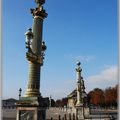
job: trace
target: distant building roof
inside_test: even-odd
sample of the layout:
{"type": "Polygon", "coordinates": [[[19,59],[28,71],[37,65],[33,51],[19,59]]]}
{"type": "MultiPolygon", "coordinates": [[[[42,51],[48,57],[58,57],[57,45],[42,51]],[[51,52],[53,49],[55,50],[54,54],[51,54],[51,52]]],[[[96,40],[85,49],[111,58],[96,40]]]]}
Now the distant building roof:
{"type": "Polygon", "coordinates": [[[72,91],[67,97],[68,98],[73,98],[77,96],[77,90],[76,89],[72,91]]]}
{"type": "Polygon", "coordinates": [[[10,102],[14,102],[19,101],[13,98],[8,98],[10,99],[1,100],[3,101],[10,102]]]}
{"type": "MultiPolygon", "coordinates": [[[[67,97],[68,98],[76,98],[77,96],[77,90],[76,89],[72,91],[67,97]]],[[[83,97],[87,97],[87,93],[84,91],[82,94],[83,97]]]]}

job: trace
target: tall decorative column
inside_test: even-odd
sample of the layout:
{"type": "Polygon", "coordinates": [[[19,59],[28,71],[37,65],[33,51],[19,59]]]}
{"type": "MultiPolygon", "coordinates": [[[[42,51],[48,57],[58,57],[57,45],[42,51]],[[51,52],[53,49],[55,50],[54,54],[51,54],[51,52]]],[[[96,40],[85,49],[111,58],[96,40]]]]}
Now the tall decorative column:
{"type": "Polygon", "coordinates": [[[82,70],[80,66],[81,63],[79,62],[77,62],[76,74],[77,78],[77,100],[75,108],[76,106],[76,115],[78,120],[84,120],[85,119],[84,116],[84,109],[82,97],[82,89],[81,82],[82,84],[81,77],[81,72],[82,70]]]}
{"type": "Polygon", "coordinates": [[[26,53],[26,57],[29,62],[29,75],[27,88],[25,96],[28,97],[37,97],[35,96],[39,97],[40,95],[39,88],[40,90],[40,77],[41,67],[43,64],[44,55],[44,51],[46,48],[45,43],[46,42],[42,41],[42,37],[43,21],[45,17],[46,19],[47,15],[47,14],[43,8],[42,4],[44,4],[45,0],[38,0],[34,1],[38,4],[38,7],[35,9],[31,9],[32,17],[33,15],[33,24],[32,29],[30,29],[25,33],[26,37],[27,40],[31,31],[31,35],[33,35],[33,40],[32,38],[31,44],[28,48],[28,52],[26,53]]]}
{"type": "Polygon", "coordinates": [[[46,47],[45,43],[42,39],[43,23],[44,18],[48,17],[47,16],[47,14],[43,7],[43,5],[45,2],[45,0],[35,0],[37,7],[34,9],[30,9],[33,19],[33,23],[32,27],[28,29],[29,30],[25,33],[26,37],[26,47],[28,51],[26,53],[26,57],[29,62],[29,68],[28,79],[27,88],[24,96],[22,97],[20,94],[19,100],[16,104],[17,108],[17,120],[25,119],[36,120],[45,120],[46,108],[48,106],[45,106],[46,102],[45,98],[42,97],[40,91],[40,80],[41,66],[43,65],[44,55],[45,57],[44,51],[45,53],[46,47]]]}
{"type": "Polygon", "coordinates": [[[76,74],[77,78],[76,76],[77,80],[77,101],[76,106],[80,106],[84,104],[82,104],[82,98],[81,100],[82,96],[81,85],[81,73],[82,69],[80,67],[80,62],[77,62],[76,74]]]}

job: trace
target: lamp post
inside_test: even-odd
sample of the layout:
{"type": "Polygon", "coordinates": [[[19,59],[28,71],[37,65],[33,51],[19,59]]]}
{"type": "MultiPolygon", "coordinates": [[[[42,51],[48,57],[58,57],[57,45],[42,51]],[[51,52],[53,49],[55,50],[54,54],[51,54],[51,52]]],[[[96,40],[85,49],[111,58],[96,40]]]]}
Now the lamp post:
{"type": "Polygon", "coordinates": [[[45,43],[42,39],[42,35],[43,21],[45,17],[46,19],[47,15],[47,14],[45,10],[44,10],[42,5],[45,3],[45,0],[35,0],[36,4],[37,2],[38,7],[35,9],[30,9],[31,11],[32,16],[33,14],[33,25],[31,29],[30,27],[26,33],[25,32],[26,38],[26,47],[28,50],[26,53],[26,57],[29,62],[29,70],[27,89],[25,95],[25,97],[41,97],[41,94],[39,90],[40,90],[40,79],[41,67],[43,64],[43,60],[45,55],[45,51],[47,47],[46,47],[45,43]]]}
{"type": "Polygon", "coordinates": [[[19,98],[20,100],[22,90],[20,87],[19,92],[19,98]]]}
{"type": "Polygon", "coordinates": [[[32,29],[30,27],[26,33],[25,32],[26,37],[26,41],[25,44],[26,42],[26,47],[28,50],[28,52],[31,52],[31,46],[33,38],[33,36],[32,29]]]}
{"type": "Polygon", "coordinates": [[[43,7],[43,5],[45,2],[45,0],[35,0],[35,2],[37,5],[38,6],[34,9],[30,9],[33,18],[33,22],[32,27],[27,30],[27,32],[25,32],[26,39],[25,40],[25,44],[27,49],[26,56],[27,61],[28,59],[29,65],[28,78],[27,82],[27,86],[25,94],[22,98],[21,95],[21,93],[22,89],[19,90],[19,102],[18,100],[16,104],[17,108],[17,115],[16,119],[18,120],[22,120],[23,119],[28,120],[28,118],[31,120],[46,120],[46,110],[47,106],[45,106],[45,103],[47,99],[42,97],[40,90],[40,83],[41,67],[43,66],[43,62],[45,55],[45,51],[47,47],[46,47],[45,43],[42,38],[43,26],[44,17],[45,19],[47,16],[47,14],[43,7]]]}
{"type": "Polygon", "coordinates": [[[51,98],[52,98],[50,94],[49,106],[50,109],[52,107],[51,102],[51,98]]]}

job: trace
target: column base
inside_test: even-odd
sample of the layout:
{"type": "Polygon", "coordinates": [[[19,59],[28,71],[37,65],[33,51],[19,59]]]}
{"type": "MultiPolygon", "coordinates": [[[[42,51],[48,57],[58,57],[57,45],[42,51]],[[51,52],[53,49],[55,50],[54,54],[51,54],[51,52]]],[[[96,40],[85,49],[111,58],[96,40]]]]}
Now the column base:
{"type": "Polygon", "coordinates": [[[85,120],[84,111],[84,107],[78,106],[80,107],[76,106],[76,116],[78,120],[85,120]]]}
{"type": "Polygon", "coordinates": [[[16,103],[17,111],[17,119],[15,120],[23,120],[23,118],[27,120],[46,120],[46,109],[49,105],[49,98],[35,97],[20,97],[20,100],[16,103]]]}
{"type": "Polygon", "coordinates": [[[38,107],[18,107],[17,110],[17,119],[15,120],[25,120],[23,119],[28,120],[46,120],[46,109],[38,107]]]}

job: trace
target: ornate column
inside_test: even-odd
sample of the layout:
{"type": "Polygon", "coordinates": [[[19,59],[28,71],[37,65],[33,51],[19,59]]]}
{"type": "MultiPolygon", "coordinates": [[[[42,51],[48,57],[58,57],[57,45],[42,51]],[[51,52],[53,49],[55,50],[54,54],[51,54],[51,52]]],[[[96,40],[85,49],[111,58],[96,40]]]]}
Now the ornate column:
{"type": "Polygon", "coordinates": [[[27,88],[24,96],[22,98],[21,95],[21,88],[19,91],[19,99],[16,104],[17,110],[17,115],[16,120],[24,120],[22,119],[29,120],[46,120],[46,111],[48,100],[48,98],[44,98],[41,96],[40,89],[40,79],[41,67],[43,64],[44,57],[45,55],[44,53],[46,49],[46,46],[44,41],[42,41],[43,19],[47,17],[47,14],[42,5],[45,3],[45,0],[35,0],[38,6],[34,9],[30,9],[33,17],[33,24],[31,29],[30,27],[26,33],[25,32],[26,38],[26,47],[28,50],[26,53],[26,57],[29,62],[29,68],[28,79],[27,88]]]}
{"type": "Polygon", "coordinates": [[[45,2],[45,0],[38,0],[34,1],[38,4],[38,7],[34,9],[31,9],[31,12],[33,16],[33,24],[32,29],[30,29],[25,33],[26,37],[26,39],[29,39],[30,35],[31,37],[31,44],[30,42],[28,46],[28,42],[26,42],[28,50],[28,52],[26,52],[26,57],[29,62],[29,74],[27,88],[25,95],[25,97],[40,97],[40,79],[41,67],[43,64],[44,55],[44,51],[46,48],[45,43],[46,42],[42,41],[42,36],[43,22],[44,18],[48,17],[46,12],[43,8],[42,4],[46,3],[45,2]]]}
{"type": "Polygon", "coordinates": [[[76,106],[80,106],[84,104],[82,104],[82,98],[81,100],[82,96],[81,85],[81,73],[82,69],[80,68],[80,64],[82,63],[78,62],[77,63],[76,73],[77,79],[77,101],[76,106]]]}
{"type": "Polygon", "coordinates": [[[76,74],[77,78],[77,100],[75,108],[76,108],[76,116],[77,118],[76,119],[80,120],[84,120],[85,119],[84,114],[84,108],[82,100],[82,92],[81,79],[81,72],[82,70],[80,66],[81,63],[79,62],[77,62],[76,74]]]}

